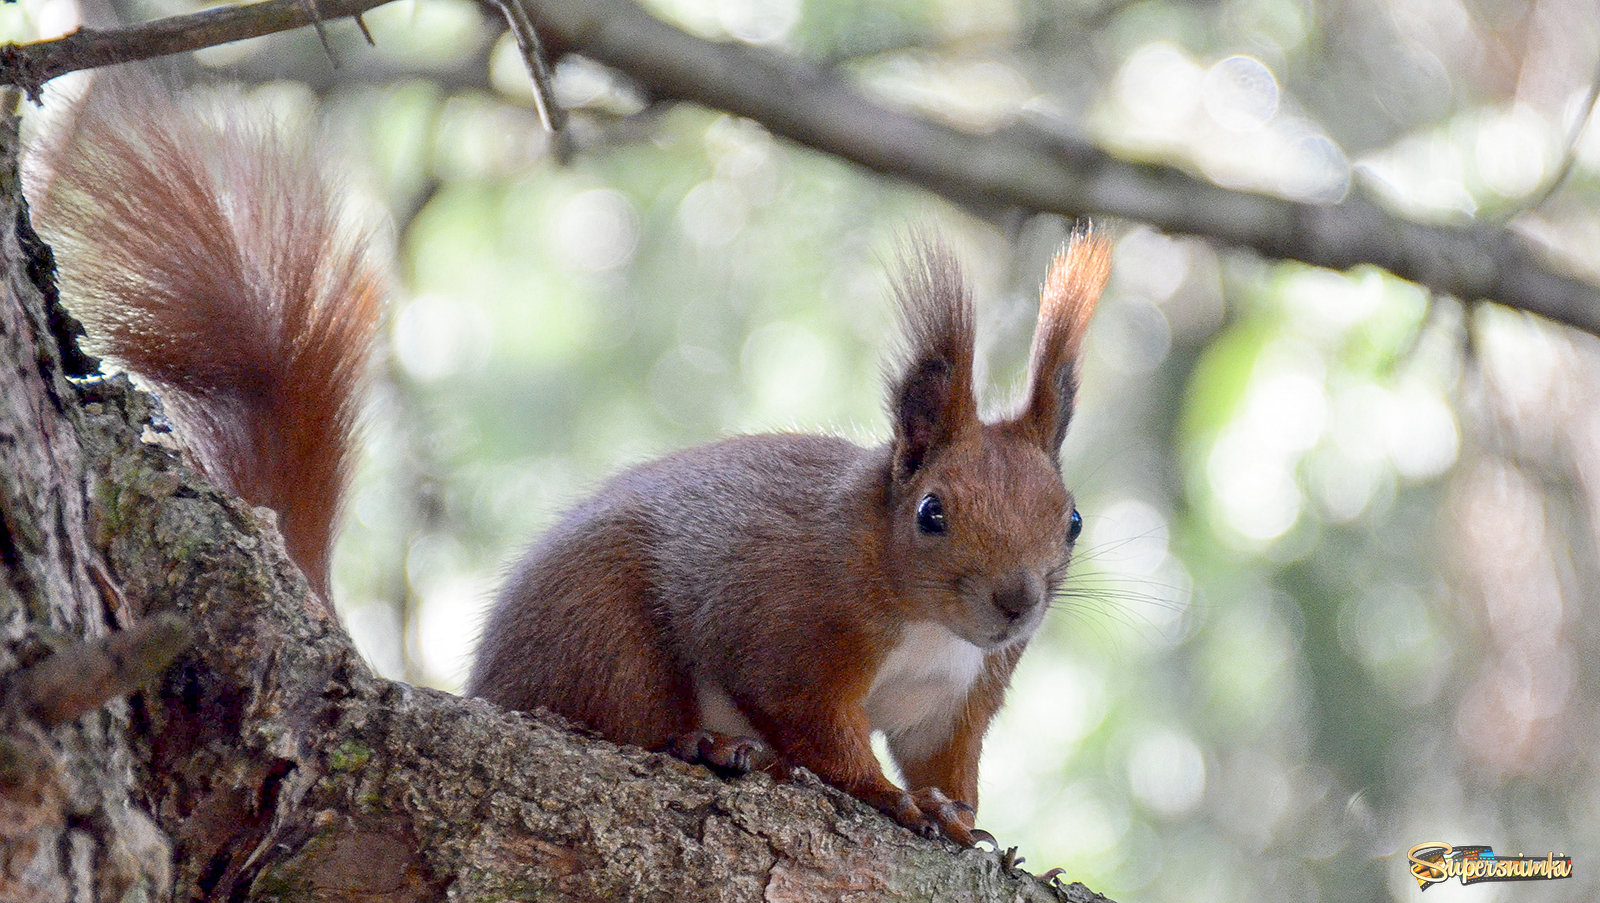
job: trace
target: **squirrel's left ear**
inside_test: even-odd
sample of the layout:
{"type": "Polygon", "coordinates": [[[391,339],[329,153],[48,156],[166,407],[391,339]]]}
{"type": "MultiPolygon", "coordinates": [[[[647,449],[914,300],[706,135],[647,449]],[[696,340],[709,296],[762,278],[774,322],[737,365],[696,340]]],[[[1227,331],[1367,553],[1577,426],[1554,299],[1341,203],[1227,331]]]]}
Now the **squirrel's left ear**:
{"type": "Polygon", "coordinates": [[[1058,454],[1072,415],[1077,386],[1082,341],[1095,306],[1110,272],[1110,244],[1087,229],[1075,230],[1066,245],[1055,257],[1041,290],[1040,313],[1032,347],[1027,407],[1007,424],[1053,457],[1058,454]]]}

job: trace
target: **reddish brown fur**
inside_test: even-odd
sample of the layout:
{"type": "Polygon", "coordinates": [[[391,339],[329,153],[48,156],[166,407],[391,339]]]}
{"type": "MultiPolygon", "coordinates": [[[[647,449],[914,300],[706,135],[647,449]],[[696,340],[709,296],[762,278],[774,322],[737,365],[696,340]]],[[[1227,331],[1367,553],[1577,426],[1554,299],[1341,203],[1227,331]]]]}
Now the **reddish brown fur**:
{"type": "Polygon", "coordinates": [[[556,525],[520,562],[490,616],[467,691],[519,710],[544,707],[581,721],[614,739],[665,750],[679,734],[716,726],[718,704],[702,710],[700,692],[713,687],[788,763],[802,766],[919,830],[936,830],[971,844],[971,819],[939,794],[975,804],[981,741],[1028,638],[1071,558],[1066,521],[1073,507],[1055,461],[1070,412],[1078,350],[1108,260],[1103,242],[1077,234],[1047,281],[1034,357],[1030,403],[1015,419],[992,425],[978,420],[972,385],[972,305],[954,258],[937,243],[921,242],[897,291],[908,348],[890,389],[894,438],[884,446],[864,449],[841,439],[798,434],[741,437],[681,452],[623,473],[556,525]],[[960,691],[946,717],[873,696],[877,681],[898,679],[913,690],[943,692],[946,678],[960,691]],[[869,706],[885,713],[891,752],[915,791],[907,794],[886,778],[871,751],[869,706]],[[941,498],[950,526],[947,534],[928,535],[918,527],[918,507],[930,492],[941,498]],[[907,644],[920,635],[956,658],[929,661],[907,644]],[[961,683],[961,656],[982,655],[971,685],[961,683]]]}
{"type": "Polygon", "coordinates": [[[36,221],[59,255],[63,294],[88,325],[96,348],[154,383],[205,471],[252,503],[277,510],[288,551],[327,601],[331,542],[351,464],[350,448],[363,394],[363,378],[384,294],[383,280],[368,250],[369,235],[341,222],[340,193],[306,139],[259,130],[236,116],[205,116],[145,87],[101,90],[98,85],[59,146],[50,149],[47,192],[36,195],[36,221]]]}

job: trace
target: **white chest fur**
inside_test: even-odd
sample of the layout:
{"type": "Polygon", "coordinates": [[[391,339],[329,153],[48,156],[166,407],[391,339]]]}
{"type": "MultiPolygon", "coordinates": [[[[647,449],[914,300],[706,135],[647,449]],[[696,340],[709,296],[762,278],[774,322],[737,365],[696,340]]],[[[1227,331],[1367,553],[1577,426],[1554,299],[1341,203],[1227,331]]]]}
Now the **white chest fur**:
{"type": "Polygon", "coordinates": [[[950,735],[954,720],[985,663],[982,650],[938,624],[930,622],[917,622],[907,626],[901,638],[882,663],[867,697],[866,708],[872,727],[903,747],[939,744],[950,735]]]}

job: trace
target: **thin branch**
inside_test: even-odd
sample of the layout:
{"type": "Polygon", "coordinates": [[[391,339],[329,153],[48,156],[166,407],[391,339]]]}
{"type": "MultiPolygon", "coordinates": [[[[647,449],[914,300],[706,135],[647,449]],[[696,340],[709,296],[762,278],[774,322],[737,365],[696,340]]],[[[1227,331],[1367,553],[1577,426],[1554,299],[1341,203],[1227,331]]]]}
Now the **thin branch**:
{"type": "Polygon", "coordinates": [[[6,681],[6,705],[26,713],[51,727],[73,720],[111,700],[130,693],[162,673],[191,644],[193,632],[184,617],[170,612],[156,615],[127,629],[69,647],[14,675],[6,681]]]}
{"type": "Polygon", "coordinates": [[[0,46],[0,81],[23,88],[32,100],[38,101],[43,84],[65,73],[187,52],[310,25],[323,20],[357,16],[389,0],[319,0],[314,9],[303,0],[268,0],[248,5],[218,7],[191,14],[170,17],[116,29],[82,29],[60,38],[26,44],[0,46]]]}

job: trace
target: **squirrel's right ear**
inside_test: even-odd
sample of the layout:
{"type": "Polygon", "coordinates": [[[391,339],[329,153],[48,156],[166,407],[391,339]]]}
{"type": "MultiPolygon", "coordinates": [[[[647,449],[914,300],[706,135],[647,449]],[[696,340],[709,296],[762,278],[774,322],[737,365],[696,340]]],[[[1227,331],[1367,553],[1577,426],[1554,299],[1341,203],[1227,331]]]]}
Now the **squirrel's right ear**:
{"type": "Polygon", "coordinates": [[[1057,254],[1041,290],[1040,311],[1032,348],[1027,407],[1008,424],[1052,456],[1058,454],[1072,415],[1077,388],[1081,346],[1090,318],[1110,273],[1110,243],[1086,229],[1075,230],[1064,248],[1057,254]]]}
{"type": "Polygon", "coordinates": [[[975,319],[971,296],[955,257],[936,236],[914,235],[902,257],[902,274],[895,288],[906,348],[891,388],[890,406],[894,425],[893,449],[897,478],[909,477],[964,430],[979,424],[973,385],[975,319]]]}

